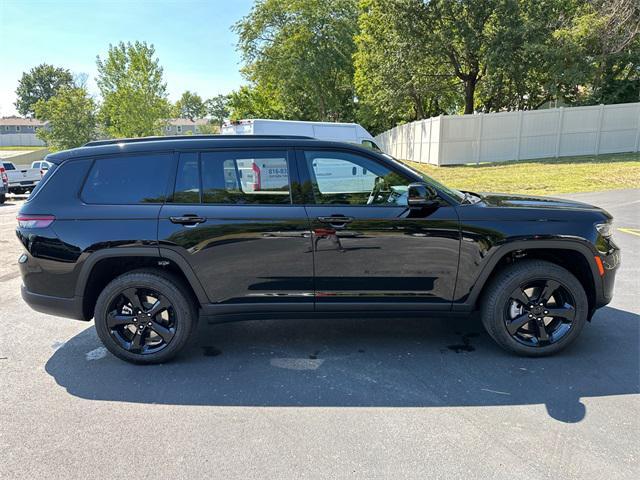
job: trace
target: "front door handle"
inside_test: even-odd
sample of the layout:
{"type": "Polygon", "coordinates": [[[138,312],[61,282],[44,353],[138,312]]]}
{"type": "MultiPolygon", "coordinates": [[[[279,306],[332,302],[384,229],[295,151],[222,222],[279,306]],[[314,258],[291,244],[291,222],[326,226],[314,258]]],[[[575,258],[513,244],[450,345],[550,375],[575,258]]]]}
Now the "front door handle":
{"type": "Polygon", "coordinates": [[[354,219],[353,217],[343,216],[333,215],[335,216],[321,216],[317,218],[320,222],[329,224],[334,227],[343,227],[347,224],[353,221],[354,219]]]}
{"type": "Polygon", "coordinates": [[[194,214],[187,214],[182,216],[175,216],[169,217],[170,221],[175,224],[180,224],[188,226],[194,226],[198,224],[206,221],[206,218],[198,216],[194,214]]]}

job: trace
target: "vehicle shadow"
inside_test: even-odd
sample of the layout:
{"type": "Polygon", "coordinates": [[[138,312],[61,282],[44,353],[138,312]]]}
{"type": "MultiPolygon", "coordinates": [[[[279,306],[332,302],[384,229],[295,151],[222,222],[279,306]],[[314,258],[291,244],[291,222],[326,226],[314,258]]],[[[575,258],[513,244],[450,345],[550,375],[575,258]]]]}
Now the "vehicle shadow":
{"type": "Polygon", "coordinates": [[[91,326],[58,348],[46,364],[46,371],[71,394],[85,399],[162,404],[236,406],[425,407],[464,406],[495,406],[544,404],[550,416],[562,422],[577,422],[585,418],[586,408],[580,398],[640,393],[639,353],[640,315],[612,308],[603,308],[585,329],[576,344],[554,357],[533,359],[513,356],[500,350],[484,332],[477,319],[432,319],[304,320],[256,321],[200,326],[198,338],[179,358],[169,364],[141,367],[125,363],[105,352],[91,326]]]}

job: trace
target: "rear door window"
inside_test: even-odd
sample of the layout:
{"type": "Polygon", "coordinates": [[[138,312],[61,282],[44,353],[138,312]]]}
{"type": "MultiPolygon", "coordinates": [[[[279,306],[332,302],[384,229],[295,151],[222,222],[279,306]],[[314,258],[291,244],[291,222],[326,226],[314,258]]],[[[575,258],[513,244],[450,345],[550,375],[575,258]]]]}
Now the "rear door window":
{"type": "Polygon", "coordinates": [[[91,204],[120,204],[163,203],[172,164],[172,155],[168,153],[155,153],[153,154],[138,154],[96,158],[90,171],[82,191],[81,197],[84,202],[91,204]]]}
{"type": "Polygon", "coordinates": [[[193,153],[181,154],[178,168],[173,203],[237,204],[291,204],[289,166],[286,151],[216,151],[214,152],[203,152],[199,154],[193,153]]]}

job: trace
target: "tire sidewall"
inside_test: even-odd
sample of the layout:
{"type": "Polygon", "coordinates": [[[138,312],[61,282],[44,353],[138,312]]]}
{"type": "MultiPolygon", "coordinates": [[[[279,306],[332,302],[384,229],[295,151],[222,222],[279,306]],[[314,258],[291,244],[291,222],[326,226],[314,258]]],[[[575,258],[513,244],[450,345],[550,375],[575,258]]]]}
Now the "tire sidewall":
{"type": "Polygon", "coordinates": [[[94,315],[94,322],[97,333],[104,346],[114,355],[129,362],[141,364],[161,363],[174,357],[188,341],[194,326],[194,308],[186,294],[175,284],[169,279],[162,276],[149,273],[127,273],[111,281],[101,293],[97,300],[94,315]],[[128,288],[147,288],[158,292],[166,297],[173,307],[176,318],[176,331],[174,337],[168,345],[160,351],[145,355],[135,354],[124,349],[112,338],[106,320],[109,307],[115,298],[128,288]]]}

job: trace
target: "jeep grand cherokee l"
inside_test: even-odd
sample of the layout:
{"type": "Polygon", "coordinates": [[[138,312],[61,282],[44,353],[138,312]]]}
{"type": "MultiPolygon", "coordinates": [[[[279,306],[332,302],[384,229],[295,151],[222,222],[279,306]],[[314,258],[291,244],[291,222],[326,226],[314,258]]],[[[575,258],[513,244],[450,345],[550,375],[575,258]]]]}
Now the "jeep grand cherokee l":
{"type": "Polygon", "coordinates": [[[599,208],[580,203],[549,198],[462,192],[447,187],[389,157],[354,145],[297,137],[207,137],[153,138],[92,142],[81,148],[49,154],[50,170],[19,212],[17,234],[26,251],[18,258],[23,280],[22,297],[36,311],[83,320],[94,318],[99,338],[114,355],[134,363],[166,362],[186,344],[199,318],[219,320],[323,316],[435,316],[468,314],[477,310],[488,333],[503,348],[522,355],[541,356],[557,352],[575,340],[596,309],[610,302],[620,253],[611,238],[611,215],[599,208]]]}

